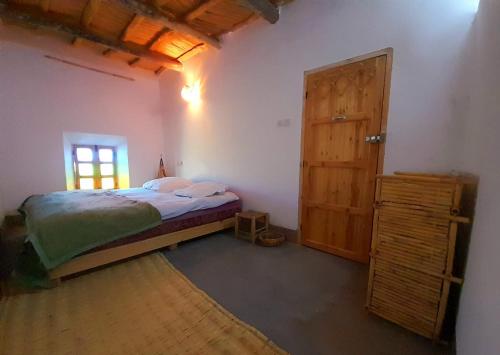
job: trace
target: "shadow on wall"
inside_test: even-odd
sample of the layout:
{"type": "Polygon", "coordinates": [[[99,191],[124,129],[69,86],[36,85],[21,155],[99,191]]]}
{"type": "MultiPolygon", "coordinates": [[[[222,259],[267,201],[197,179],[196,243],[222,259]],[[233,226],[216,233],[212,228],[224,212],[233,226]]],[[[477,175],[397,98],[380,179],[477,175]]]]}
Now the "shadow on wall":
{"type": "Polygon", "coordinates": [[[500,197],[498,186],[500,179],[500,165],[498,161],[500,122],[500,108],[498,83],[500,79],[498,64],[500,60],[500,46],[498,40],[500,29],[500,3],[496,0],[481,0],[478,13],[467,43],[461,55],[461,69],[456,85],[457,91],[455,101],[455,123],[460,125],[461,133],[456,148],[456,154],[459,158],[461,169],[480,176],[474,220],[471,229],[470,246],[468,239],[459,240],[468,250],[468,256],[457,255],[463,260],[459,266],[466,272],[460,299],[460,306],[457,324],[457,354],[497,354],[500,347],[500,302],[500,285],[498,274],[500,268],[498,231],[500,226],[498,201],[500,197]]]}

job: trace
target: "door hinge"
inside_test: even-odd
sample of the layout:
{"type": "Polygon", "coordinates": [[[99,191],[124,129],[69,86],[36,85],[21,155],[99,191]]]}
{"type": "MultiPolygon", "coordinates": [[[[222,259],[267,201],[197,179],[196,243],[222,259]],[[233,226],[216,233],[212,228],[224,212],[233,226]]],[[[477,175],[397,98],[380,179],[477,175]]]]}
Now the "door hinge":
{"type": "Polygon", "coordinates": [[[308,91],[306,91],[305,95],[305,99],[308,99],[308,91]]]}
{"type": "Polygon", "coordinates": [[[365,139],[365,143],[374,144],[376,144],[385,143],[386,139],[386,134],[384,133],[379,134],[381,135],[366,136],[365,139]]]}

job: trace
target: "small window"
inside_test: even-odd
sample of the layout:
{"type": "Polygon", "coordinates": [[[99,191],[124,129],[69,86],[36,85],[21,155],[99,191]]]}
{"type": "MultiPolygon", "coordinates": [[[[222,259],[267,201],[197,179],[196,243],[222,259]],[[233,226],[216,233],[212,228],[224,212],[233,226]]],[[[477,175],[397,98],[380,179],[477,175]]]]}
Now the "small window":
{"type": "Polygon", "coordinates": [[[115,147],[103,146],[73,145],[73,166],[75,177],[75,185],[76,189],[86,190],[99,189],[113,189],[118,188],[117,172],[116,165],[116,151],[115,147]]]}

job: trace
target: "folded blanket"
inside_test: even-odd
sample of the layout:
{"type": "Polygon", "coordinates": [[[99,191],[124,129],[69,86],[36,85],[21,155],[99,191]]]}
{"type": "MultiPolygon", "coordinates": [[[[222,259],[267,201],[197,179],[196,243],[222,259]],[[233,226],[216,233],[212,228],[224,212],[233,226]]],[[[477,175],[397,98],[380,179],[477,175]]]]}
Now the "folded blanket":
{"type": "Polygon", "coordinates": [[[88,250],[129,235],[135,234],[156,226],[162,222],[159,211],[147,202],[140,202],[121,196],[109,191],[104,192],[70,191],[31,196],[25,201],[19,210],[25,215],[28,234],[27,240],[31,242],[44,267],[49,270],[88,250]]]}

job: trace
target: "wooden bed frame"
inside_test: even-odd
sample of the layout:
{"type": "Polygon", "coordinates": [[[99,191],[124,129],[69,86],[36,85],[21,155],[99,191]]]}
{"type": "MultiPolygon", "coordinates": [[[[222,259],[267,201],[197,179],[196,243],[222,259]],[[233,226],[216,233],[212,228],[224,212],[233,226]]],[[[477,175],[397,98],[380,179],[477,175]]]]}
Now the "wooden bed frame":
{"type": "Polygon", "coordinates": [[[96,251],[96,252],[79,256],[55,268],[49,272],[49,277],[56,285],[60,283],[62,277],[70,275],[131,257],[169,246],[175,248],[177,243],[215,232],[234,227],[235,222],[235,218],[231,217],[223,220],[197,226],[170,233],[160,235],[140,241],[118,246],[108,249],[96,251]]]}

